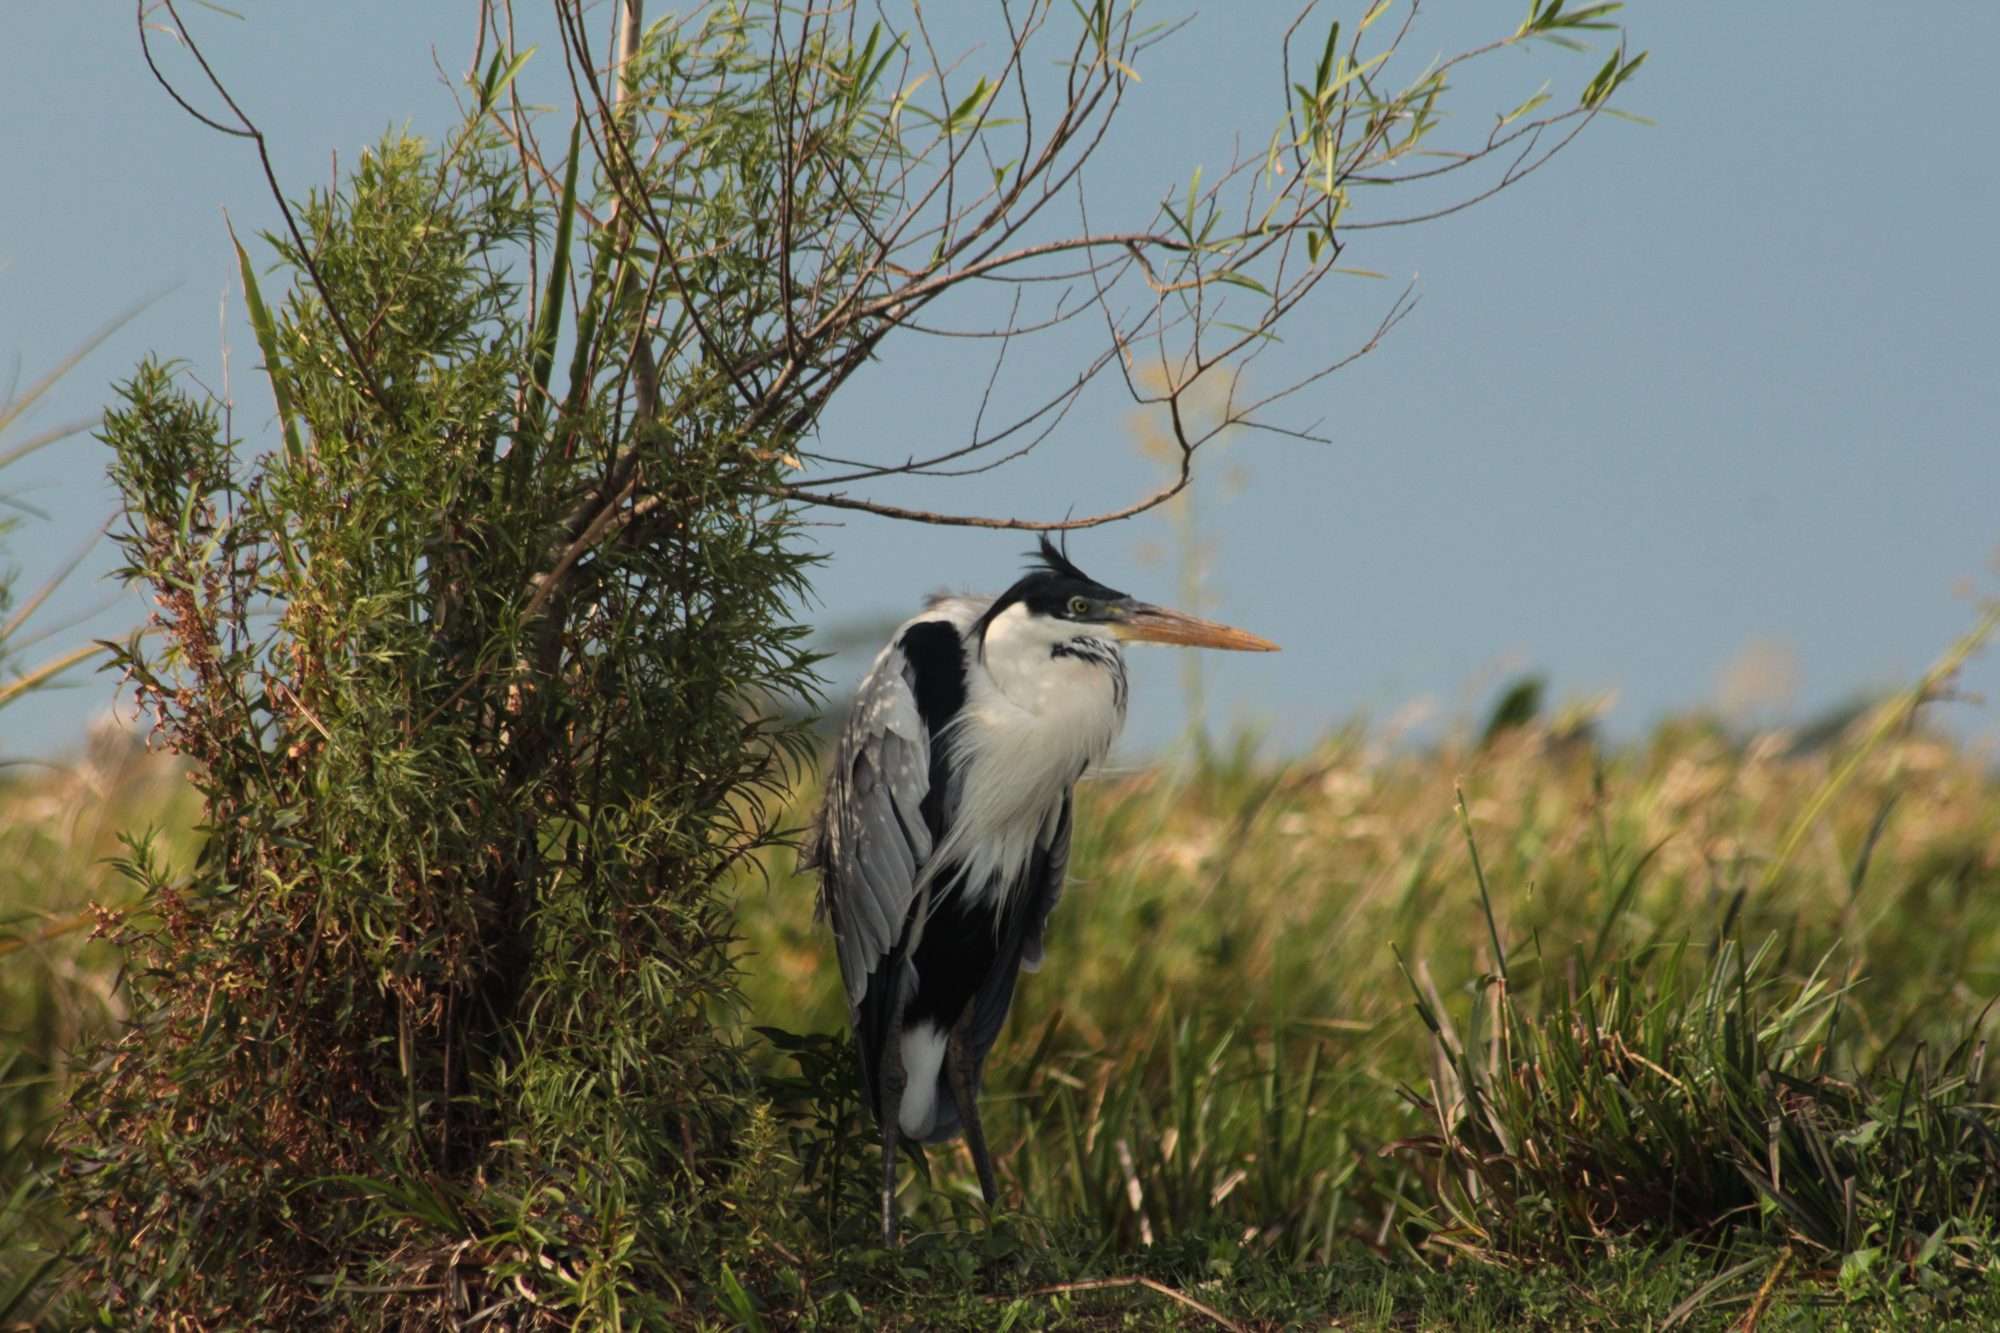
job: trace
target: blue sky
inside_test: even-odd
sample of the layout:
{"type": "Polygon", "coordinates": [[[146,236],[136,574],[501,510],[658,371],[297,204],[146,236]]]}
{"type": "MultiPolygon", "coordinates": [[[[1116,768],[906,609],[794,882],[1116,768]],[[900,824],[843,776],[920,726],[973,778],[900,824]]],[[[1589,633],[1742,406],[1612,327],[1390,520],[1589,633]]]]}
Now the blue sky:
{"type": "MultiPolygon", "coordinates": [[[[1641,1],[1625,13],[1633,43],[1652,55],[1621,104],[1654,123],[1601,122],[1538,176],[1474,210],[1422,227],[1356,237],[1344,262],[1390,275],[1328,289],[1286,329],[1286,356],[1323,359],[1349,348],[1411,277],[1422,303],[1379,352],[1313,390],[1294,419],[1323,422],[1327,445],[1246,437],[1211,461],[1198,502],[1213,556],[1206,609],[1284,643],[1284,654],[1206,663],[1211,723],[1249,722],[1291,749],[1360,712],[1381,720],[1423,700],[1444,717],[1475,711],[1512,670],[1545,670],[1557,698],[1616,691],[1613,728],[1629,733],[1670,712],[1738,697],[1748,676],[1780,685],[1751,716],[1776,721],[1912,678],[1973,622],[1975,597],[2000,594],[2000,169],[1986,56],[2000,47],[2000,6],[1943,5],[1915,25],[1867,4],[1700,6],[1641,1]]],[[[262,448],[270,409],[241,320],[224,212],[245,235],[275,224],[252,151],[187,119],[146,76],[126,5],[15,6],[0,74],[7,190],[0,192],[0,349],[27,381],[140,297],[164,294],[78,368],[31,425],[88,416],[145,351],[180,357],[218,386],[225,340],[241,432],[262,448]]],[[[218,68],[270,138],[280,179],[300,194],[395,124],[440,131],[452,114],[438,71],[464,68],[475,6],[358,1],[340,6],[243,5],[241,21],[186,6],[218,68]]],[[[1213,7],[1143,63],[1124,126],[1089,177],[1095,208],[1143,213],[1198,162],[1219,166],[1236,130],[1260,145],[1275,121],[1278,9],[1213,7]]],[[[934,586],[996,587],[1013,576],[1024,538],[826,513],[817,617],[827,623],[904,612],[934,586]]],[[[827,451],[896,456],[964,437],[988,368],[984,357],[906,339],[849,389],[822,425],[827,451]]],[[[1121,500],[1151,480],[1126,431],[1126,403],[1089,399],[1036,458],[933,501],[988,512],[1058,513],[1121,500]]],[[[108,515],[101,447],[79,440],[7,471],[6,488],[48,516],[15,536],[11,556],[32,585],[108,515]]],[[[1541,85],[1571,96],[1602,56],[1509,52],[1459,89],[1458,113],[1475,125],[1541,85]]],[[[1172,541],[1166,521],[1155,517],[1075,537],[1076,560],[1110,585],[1167,601],[1177,580],[1146,553],[1172,541]]],[[[3,716],[0,752],[60,751],[109,700],[104,676],[3,716]]],[[[113,554],[101,549],[44,614],[49,625],[106,607],[53,642],[117,633],[143,610],[99,581],[113,554]]],[[[1176,663],[1152,651],[1139,660],[1129,751],[1154,750],[1181,726],[1176,663]]],[[[1421,20],[1403,72],[1509,24],[1492,6],[1441,6],[1421,20]]],[[[1938,714],[1963,735],[2000,747],[2000,652],[1987,652],[1963,681],[1988,701],[1938,714]]],[[[1058,344],[1013,366],[1024,392],[1067,376],[1076,349],[1058,344]]],[[[977,64],[982,37],[961,18],[948,35],[977,64]]],[[[555,77],[551,50],[523,78],[555,77]]]]}

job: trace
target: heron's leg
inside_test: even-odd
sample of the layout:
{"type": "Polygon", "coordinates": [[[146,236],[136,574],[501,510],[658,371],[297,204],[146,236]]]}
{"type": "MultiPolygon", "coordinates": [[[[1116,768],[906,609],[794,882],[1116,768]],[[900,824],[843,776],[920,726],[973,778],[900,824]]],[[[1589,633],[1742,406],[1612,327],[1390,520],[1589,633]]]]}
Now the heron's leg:
{"type": "Polygon", "coordinates": [[[896,1034],[900,1024],[890,1024],[891,1038],[885,1043],[881,1058],[878,1082],[881,1099],[877,1111],[882,1137],[883,1180],[881,1202],[881,1227],[884,1247],[894,1248],[897,1242],[897,1217],[895,1203],[899,1138],[899,1115],[906,1079],[901,1052],[901,1043],[896,1034]]]}
{"type": "Polygon", "coordinates": [[[945,1059],[948,1077],[968,1148],[973,1156],[984,1201],[989,1208],[997,1202],[998,1192],[993,1166],[985,1138],[976,1098],[976,1058],[972,1049],[971,1031],[973,1006],[968,1005],[965,1012],[954,1026],[948,1039],[945,1059]]]}

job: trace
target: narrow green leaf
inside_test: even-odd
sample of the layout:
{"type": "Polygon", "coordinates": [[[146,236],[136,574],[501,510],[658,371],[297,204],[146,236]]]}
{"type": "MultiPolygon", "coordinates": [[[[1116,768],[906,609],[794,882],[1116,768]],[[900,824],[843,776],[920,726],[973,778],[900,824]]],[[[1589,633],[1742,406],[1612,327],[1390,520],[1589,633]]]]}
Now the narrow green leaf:
{"type": "Polygon", "coordinates": [[[573,126],[543,300],[532,339],[530,365],[534,392],[530,406],[530,436],[539,439],[544,424],[550,377],[567,293],[579,171],[582,123],[580,118],[573,126]]]}
{"type": "Polygon", "coordinates": [[[1274,178],[1282,173],[1279,157],[1282,129],[1274,129],[1267,150],[1267,157],[1265,170],[1267,178],[1274,178]]]}
{"type": "Polygon", "coordinates": [[[1250,276],[1234,270],[1225,270],[1213,275],[1210,280],[1247,289],[1269,298],[1270,292],[1266,286],[1250,276]]]}
{"type": "Polygon", "coordinates": [[[1532,112],[1549,101],[1548,84],[1545,82],[1541,89],[1511,111],[1500,117],[1498,122],[1500,126],[1505,126],[1532,112]]]}
{"type": "Polygon", "coordinates": [[[1616,106],[1606,105],[1597,109],[1597,114],[1614,118],[1647,128],[1657,127],[1657,123],[1652,117],[1626,111],[1616,106]]]}
{"type": "Polygon", "coordinates": [[[1595,4],[1571,12],[1562,18],[1558,26],[1565,28],[1605,30],[1616,26],[1606,21],[1609,16],[1623,8],[1623,3],[1614,0],[1610,2],[1595,4]]]}
{"type": "Polygon", "coordinates": [[[1607,93],[1613,93],[1635,74],[1644,63],[1649,53],[1642,51],[1639,55],[1626,62],[1620,69],[1607,93]]]}
{"type": "Polygon", "coordinates": [[[986,78],[982,75],[976,83],[974,89],[950,112],[946,122],[946,132],[955,132],[961,124],[971,119],[988,98],[992,90],[986,78]]]}
{"type": "Polygon", "coordinates": [[[1921,1269],[1929,1265],[1946,1241],[1948,1233],[1954,1225],[1954,1220],[1948,1217],[1933,1231],[1919,1250],[1915,1263],[1916,1267],[1921,1269]]]}
{"type": "Polygon", "coordinates": [[[1594,107],[1600,104],[1608,95],[1623,53],[1615,50],[1585,87],[1581,99],[1581,104],[1586,107],[1594,107]]]}
{"type": "Polygon", "coordinates": [[[724,1263],[721,1268],[719,1285],[722,1301],[740,1327],[756,1333],[762,1333],[766,1325],[751,1299],[728,1264],[724,1263]]]}
{"type": "Polygon", "coordinates": [[[288,383],[279,350],[275,325],[260,292],[253,266],[231,225],[228,230],[239,261],[239,271],[245,294],[246,306],[255,336],[264,359],[264,370],[273,392],[288,459],[295,464],[302,462],[303,454],[288,383]]]}
{"type": "Polygon", "coordinates": [[[1488,883],[1483,868],[1469,814],[1462,790],[1455,789],[1457,813],[1480,898],[1495,970],[1503,985],[1511,986],[1507,956],[1500,941],[1488,883]]]}
{"type": "Polygon", "coordinates": [[[498,69],[500,56],[497,52],[481,85],[479,106],[482,113],[489,111],[509,87],[538,48],[531,46],[515,56],[503,70],[498,69]]]}
{"type": "Polygon", "coordinates": [[[1385,50],[1359,64],[1349,64],[1343,60],[1344,71],[1337,78],[1332,86],[1321,95],[1323,99],[1330,98],[1348,83],[1358,78],[1363,78],[1383,63],[1391,52],[1385,50]]]}
{"type": "Polygon", "coordinates": [[[857,97],[865,95],[867,78],[876,61],[876,53],[881,33],[880,21],[872,24],[864,44],[857,58],[852,62],[855,73],[849,95],[857,97]]]}
{"type": "Polygon", "coordinates": [[[887,118],[890,126],[895,127],[913,95],[930,76],[928,72],[921,74],[899,92],[890,105],[887,118]]]}
{"type": "Polygon", "coordinates": [[[1316,67],[1314,86],[1316,90],[1324,91],[1334,70],[1340,36],[1340,23],[1336,20],[1330,26],[1321,57],[1316,67]]]}

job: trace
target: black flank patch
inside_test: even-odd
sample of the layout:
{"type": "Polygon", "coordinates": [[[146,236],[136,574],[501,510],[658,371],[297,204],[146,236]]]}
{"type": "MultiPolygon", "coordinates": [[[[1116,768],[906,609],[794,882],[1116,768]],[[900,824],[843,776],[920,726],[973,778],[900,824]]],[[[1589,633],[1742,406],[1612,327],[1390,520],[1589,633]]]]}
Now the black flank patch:
{"type": "Polygon", "coordinates": [[[991,899],[971,902],[960,873],[955,870],[948,881],[940,883],[933,892],[933,906],[914,956],[919,985],[907,1008],[903,1020],[905,1028],[927,1020],[949,1031],[999,961],[1000,940],[991,899]]]}

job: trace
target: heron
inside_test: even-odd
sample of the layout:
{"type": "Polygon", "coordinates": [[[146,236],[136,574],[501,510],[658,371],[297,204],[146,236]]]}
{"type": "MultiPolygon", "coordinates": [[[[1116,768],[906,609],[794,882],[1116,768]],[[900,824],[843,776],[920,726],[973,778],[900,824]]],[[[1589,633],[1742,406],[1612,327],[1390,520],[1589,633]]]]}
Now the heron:
{"type": "Polygon", "coordinates": [[[1028,571],[998,597],[934,596],[924,610],[898,627],[858,689],[834,754],[809,861],[819,872],[818,916],[830,919],[868,1106],[879,1126],[882,1156],[881,1230],[885,1247],[896,1242],[895,1184],[899,1139],[936,1144],[964,1135],[989,1209],[999,1193],[977,1103],[985,1060],[1002,1029],[1020,971],[1036,971],[1042,960],[1047,922],[1062,892],[1070,853],[1075,783],[1104,760],[1125,721],[1129,688],[1121,641],[1275,652],[1277,645],[1248,632],[1136,600],[1089,577],[1043,533],[1028,571]]]}

